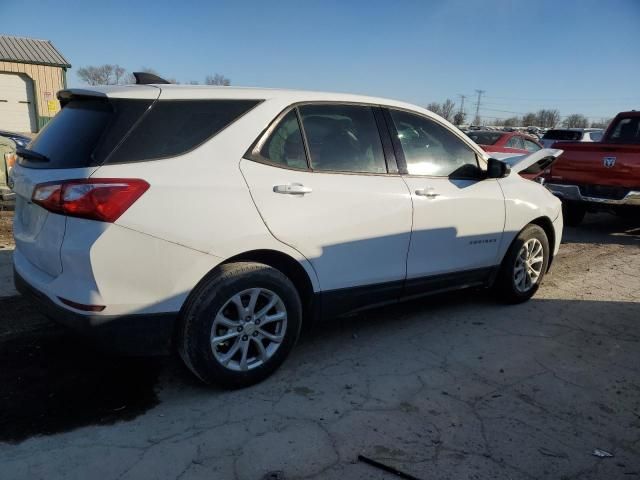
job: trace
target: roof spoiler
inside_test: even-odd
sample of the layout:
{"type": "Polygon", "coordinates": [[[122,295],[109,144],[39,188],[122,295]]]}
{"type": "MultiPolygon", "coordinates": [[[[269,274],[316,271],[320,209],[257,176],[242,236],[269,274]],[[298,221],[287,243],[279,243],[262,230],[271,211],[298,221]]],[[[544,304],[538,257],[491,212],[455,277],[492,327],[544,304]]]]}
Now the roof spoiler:
{"type": "Polygon", "coordinates": [[[164,79],[159,76],[152,73],[142,72],[133,72],[137,85],[158,84],[170,84],[170,82],[164,79]]]}

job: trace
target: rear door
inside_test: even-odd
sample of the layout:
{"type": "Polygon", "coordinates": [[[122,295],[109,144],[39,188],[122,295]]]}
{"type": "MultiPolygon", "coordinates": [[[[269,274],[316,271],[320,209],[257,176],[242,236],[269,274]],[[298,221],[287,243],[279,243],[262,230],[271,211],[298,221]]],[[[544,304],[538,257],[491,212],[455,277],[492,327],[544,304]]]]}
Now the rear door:
{"type": "Polygon", "coordinates": [[[72,179],[89,178],[155,99],[161,90],[150,87],[139,87],[148,88],[150,99],[109,99],[105,96],[71,97],[58,114],[28,146],[28,151],[19,157],[18,164],[12,169],[10,183],[16,194],[16,210],[14,220],[14,234],[16,245],[16,252],[38,269],[53,277],[59,275],[62,271],[60,251],[65,233],[66,217],[49,212],[31,201],[35,185],[72,179]]]}
{"type": "Polygon", "coordinates": [[[376,107],[340,104],[308,104],[291,110],[280,118],[270,135],[258,143],[249,156],[241,161],[241,168],[257,207],[267,226],[276,238],[296,249],[311,262],[318,275],[324,298],[333,294],[349,303],[348,310],[369,303],[388,300],[399,294],[406,272],[406,261],[412,221],[411,201],[407,187],[400,176],[388,173],[383,146],[378,128],[380,117],[376,120],[376,107]]]}

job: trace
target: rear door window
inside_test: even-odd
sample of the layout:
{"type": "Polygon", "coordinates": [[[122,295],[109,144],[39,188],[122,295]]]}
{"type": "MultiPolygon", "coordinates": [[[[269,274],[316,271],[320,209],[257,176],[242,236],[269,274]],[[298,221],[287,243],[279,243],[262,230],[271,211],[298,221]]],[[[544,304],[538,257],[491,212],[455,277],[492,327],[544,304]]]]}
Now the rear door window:
{"type": "Polygon", "coordinates": [[[387,173],[386,164],[379,132],[375,119],[372,107],[355,105],[312,104],[300,106],[299,111],[309,150],[311,168],[315,171],[355,172],[364,173],[387,173]]]}
{"type": "Polygon", "coordinates": [[[541,147],[539,145],[532,141],[527,139],[524,139],[525,149],[530,152],[534,152],[539,151],[541,147]]]}
{"type": "Polygon", "coordinates": [[[282,119],[260,149],[258,154],[249,154],[249,158],[259,161],[271,163],[288,168],[301,169],[306,169],[308,168],[302,135],[295,109],[291,110],[282,119]]]}
{"type": "Polygon", "coordinates": [[[525,149],[525,144],[524,146],[523,139],[519,136],[516,135],[511,137],[508,141],[506,146],[512,148],[521,149],[525,149]]]}

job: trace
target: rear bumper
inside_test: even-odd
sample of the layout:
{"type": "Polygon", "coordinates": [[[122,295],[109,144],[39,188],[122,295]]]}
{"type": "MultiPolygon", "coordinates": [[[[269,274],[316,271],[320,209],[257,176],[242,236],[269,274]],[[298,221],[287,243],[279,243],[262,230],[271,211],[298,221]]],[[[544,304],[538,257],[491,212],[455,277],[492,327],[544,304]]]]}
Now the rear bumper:
{"type": "Polygon", "coordinates": [[[569,201],[591,203],[616,206],[640,206],[640,191],[633,190],[628,192],[622,199],[614,199],[582,195],[579,186],[575,185],[567,185],[561,184],[545,183],[545,186],[555,195],[564,200],[569,201]]]}
{"type": "Polygon", "coordinates": [[[156,355],[169,353],[171,349],[173,336],[178,313],[133,314],[120,316],[100,315],[83,315],[58,305],[45,294],[27,282],[14,268],[14,281],[16,288],[21,294],[37,304],[43,314],[55,321],[91,338],[99,344],[109,350],[128,355],[156,355]]]}

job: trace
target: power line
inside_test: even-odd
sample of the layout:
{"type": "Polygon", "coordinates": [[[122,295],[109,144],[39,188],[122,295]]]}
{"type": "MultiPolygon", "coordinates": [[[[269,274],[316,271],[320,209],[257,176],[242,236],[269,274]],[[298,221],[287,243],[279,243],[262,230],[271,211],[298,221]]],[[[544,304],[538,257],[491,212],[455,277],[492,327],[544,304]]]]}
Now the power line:
{"type": "Polygon", "coordinates": [[[620,97],[598,98],[591,97],[579,98],[569,98],[565,97],[557,98],[543,98],[521,97],[495,96],[487,95],[486,98],[497,99],[523,101],[599,101],[619,101],[640,100],[640,96],[620,97]]]}
{"type": "MultiPolygon", "coordinates": [[[[494,112],[507,113],[519,115],[525,115],[531,113],[535,114],[537,112],[532,112],[512,111],[508,110],[496,109],[484,107],[480,110],[485,111],[494,112]]],[[[590,119],[598,119],[608,117],[608,115],[592,115],[582,114],[586,117],[590,119]]],[[[570,115],[560,115],[560,118],[566,118],[570,116],[570,115]]],[[[494,115],[489,115],[492,116],[494,115]]]]}

